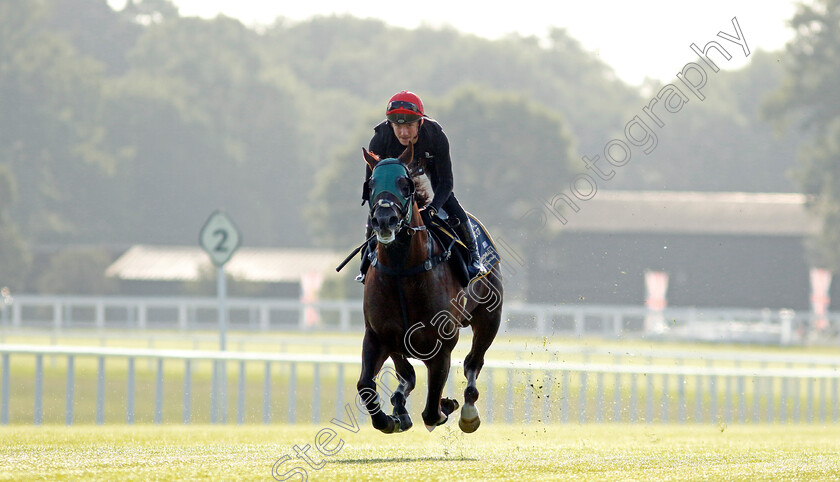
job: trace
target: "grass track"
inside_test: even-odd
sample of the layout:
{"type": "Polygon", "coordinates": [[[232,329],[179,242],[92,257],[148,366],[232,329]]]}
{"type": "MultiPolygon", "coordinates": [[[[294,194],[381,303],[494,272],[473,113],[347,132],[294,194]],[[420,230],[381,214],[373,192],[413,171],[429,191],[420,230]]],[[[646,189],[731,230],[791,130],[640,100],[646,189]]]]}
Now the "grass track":
{"type": "MultiPolygon", "coordinates": [[[[52,427],[7,427],[0,429],[0,480],[271,480],[272,465],[287,454],[293,458],[279,465],[277,473],[283,475],[297,466],[305,468],[310,480],[740,480],[837,480],[840,474],[840,427],[785,425],[750,426],[688,425],[484,425],[476,434],[464,435],[452,421],[430,434],[420,427],[403,434],[385,436],[364,425],[357,434],[331,424],[257,427],[180,426],[52,427]],[[314,447],[316,433],[327,427],[333,428],[344,443],[334,456],[324,457],[314,447]],[[325,463],[320,470],[311,469],[295,456],[294,446],[313,445],[308,453],[316,463],[325,463]]],[[[338,437],[325,446],[337,449],[338,437]]],[[[289,480],[301,480],[290,474],[289,480]]]]}

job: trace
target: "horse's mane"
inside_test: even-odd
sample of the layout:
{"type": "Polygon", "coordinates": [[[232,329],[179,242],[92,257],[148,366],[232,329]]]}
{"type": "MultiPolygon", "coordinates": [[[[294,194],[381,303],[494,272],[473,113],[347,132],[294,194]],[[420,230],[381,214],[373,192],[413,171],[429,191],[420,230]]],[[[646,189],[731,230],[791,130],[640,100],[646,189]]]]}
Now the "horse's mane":
{"type": "Polygon", "coordinates": [[[433,201],[434,193],[429,179],[425,172],[418,175],[411,176],[415,183],[416,194],[415,199],[419,208],[423,208],[433,201]]]}

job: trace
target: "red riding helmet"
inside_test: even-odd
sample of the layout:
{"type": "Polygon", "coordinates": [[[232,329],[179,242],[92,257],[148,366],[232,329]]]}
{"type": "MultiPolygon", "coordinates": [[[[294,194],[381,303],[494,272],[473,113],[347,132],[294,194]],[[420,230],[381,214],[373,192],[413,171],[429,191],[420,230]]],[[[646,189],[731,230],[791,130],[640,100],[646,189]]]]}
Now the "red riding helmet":
{"type": "Polygon", "coordinates": [[[424,116],[423,104],[419,96],[409,91],[400,91],[390,98],[386,111],[386,117],[393,123],[403,124],[416,122],[424,116]]]}

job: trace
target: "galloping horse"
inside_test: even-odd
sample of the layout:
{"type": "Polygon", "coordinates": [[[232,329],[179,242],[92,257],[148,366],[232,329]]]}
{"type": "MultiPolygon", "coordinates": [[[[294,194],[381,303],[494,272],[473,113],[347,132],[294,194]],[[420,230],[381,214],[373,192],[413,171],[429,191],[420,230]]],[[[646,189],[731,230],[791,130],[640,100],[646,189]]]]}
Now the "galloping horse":
{"type": "Polygon", "coordinates": [[[465,291],[448,261],[448,248],[434,241],[423,222],[416,198],[418,194],[411,173],[414,167],[413,146],[409,145],[398,159],[378,159],[363,149],[364,158],[372,170],[369,222],[378,240],[375,257],[366,276],[364,299],[365,330],[362,353],[362,366],[357,388],[376,429],[386,433],[395,433],[411,429],[412,422],[405,407],[406,399],[415,386],[415,372],[408,358],[423,360],[428,372],[428,395],[422,418],[428,431],[446,422],[459,405],[456,400],[441,397],[450,370],[451,352],[458,342],[459,328],[469,326],[473,329],[472,347],[464,362],[464,372],[467,382],[459,424],[462,431],[472,434],[481,422],[475,404],[479,394],[475,383],[484,362],[485,354],[497,334],[501,317],[502,286],[499,263],[495,264],[487,275],[470,283],[465,291]],[[391,397],[394,412],[389,416],[381,410],[374,380],[388,357],[392,359],[401,382],[391,397]]]}

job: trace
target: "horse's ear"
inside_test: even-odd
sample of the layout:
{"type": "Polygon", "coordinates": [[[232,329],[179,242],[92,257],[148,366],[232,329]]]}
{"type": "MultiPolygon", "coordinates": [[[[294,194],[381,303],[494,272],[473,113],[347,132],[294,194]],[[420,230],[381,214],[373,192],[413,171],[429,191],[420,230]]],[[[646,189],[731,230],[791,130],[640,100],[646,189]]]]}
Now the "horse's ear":
{"type": "Polygon", "coordinates": [[[414,160],[413,144],[409,142],[409,144],[399,157],[398,160],[406,166],[410,168],[411,165],[414,160]]]}
{"type": "Polygon", "coordinates": [[[363,157],[366,163],[367,163],[372,171],[376,165],[379,161],[379,157],[373,153],[369,152],[363,146],[363,157]]]}

